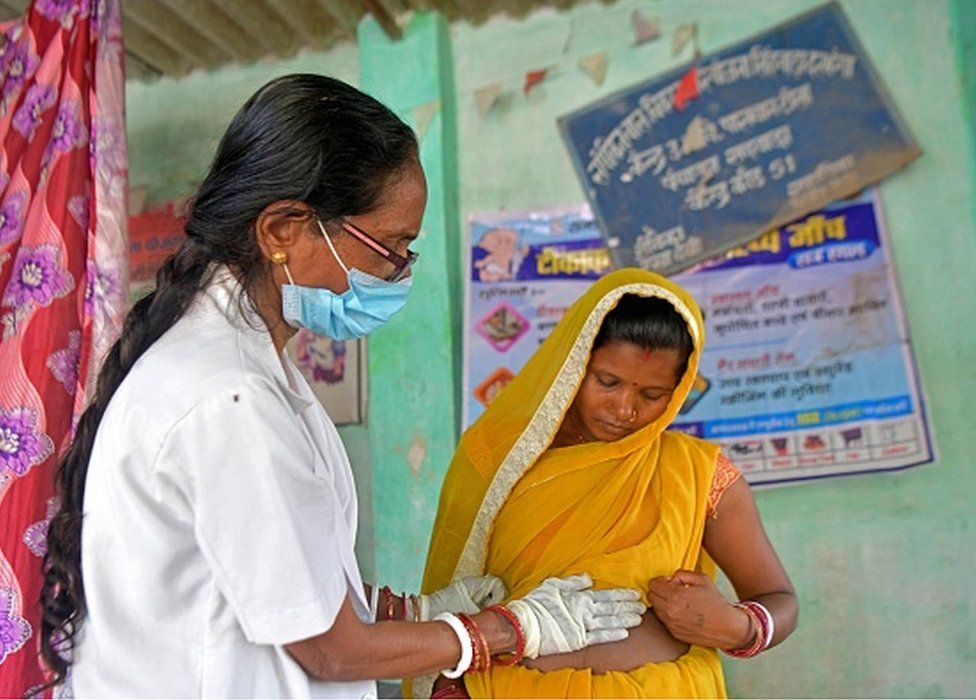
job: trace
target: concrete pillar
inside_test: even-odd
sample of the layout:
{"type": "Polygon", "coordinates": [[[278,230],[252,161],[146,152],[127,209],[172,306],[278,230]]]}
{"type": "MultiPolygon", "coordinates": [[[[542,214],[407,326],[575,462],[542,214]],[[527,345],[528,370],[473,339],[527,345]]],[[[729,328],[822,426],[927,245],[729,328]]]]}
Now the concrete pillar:
{"type": "Polygon", "coordinates": [[[421,139],[421,157],[428,181],[429,198],[421,235],[414,248],[422,256],[414,269],[414,285],[406,308],[368,341],[369,383],[368,427],[372,472],[376,581],[413,592],[419,587],[440,487],[456,443],[459,423],[460,338],[462,294],[459,276],[459,229],[457,205],[456,127],[453,68],[447,22],[439,13],[416,13],[409,22],[400,41],[390,41],[376,21],[368,16],[359,26],[361,88],[387,105],[416,130],[423,127],[424,105],[438,105],[421,139]]]}

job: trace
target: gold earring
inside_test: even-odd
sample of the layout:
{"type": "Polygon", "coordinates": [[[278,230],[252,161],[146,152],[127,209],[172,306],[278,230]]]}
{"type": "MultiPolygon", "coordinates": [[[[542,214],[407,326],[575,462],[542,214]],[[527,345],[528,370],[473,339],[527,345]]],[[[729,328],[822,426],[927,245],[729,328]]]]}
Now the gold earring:
{"type": "Polygon", "coordinates": [[[287,253],[281,251],[277,251],[272,254],[271,258],[274,263],[279,264],[286,264],[288,257],[287,253]]]}

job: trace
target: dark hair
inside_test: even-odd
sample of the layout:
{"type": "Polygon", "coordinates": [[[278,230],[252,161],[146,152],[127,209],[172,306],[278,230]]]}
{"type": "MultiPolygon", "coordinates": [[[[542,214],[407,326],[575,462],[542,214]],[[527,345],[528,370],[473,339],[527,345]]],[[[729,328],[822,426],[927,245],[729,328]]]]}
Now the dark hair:
{"type": "Polygon", "coordinates": [[[694,348],[692,339],[685,320],[669,301],[659,298],[625,294],[619,300],[617,304],[605,317],[593,345],[593,350],[615,342],[627,342],[649,350],[674,350],[679,356],[678,379],[683,376],[687,368],[687,362],[694,348]]]}
{"type": "Polygon", "coordinates": [[[94,398],[81,417],[71,444],[60,460],[55,481],[61,506],[50,523],[43,565],[41,656],[56,676],[49,686],[62,681],[71,662],[63,655],[74,647],[74,638],[86,613],[81,556],[82,505],[89,460],[98,426],[108,403],[136,360],[184,314],[196,294],[209,282],[207,272],[213,262],[232,266],[248,292],[266,271],[252,227],[260,213],[272,202],[291,199],[305,202],[323,220],[369,212],[377,206],[390,179],[419,158],[415,134],[391,111],[373,98],[334,78],[302,73],[276,79],[258,90],[234,117],[220,143],[209,172],[198,189],[185,224],[186,241],[159,269],[155,291],[138,301],[128,313],[121,336],[108,353],[99,373],[94,398]]]}

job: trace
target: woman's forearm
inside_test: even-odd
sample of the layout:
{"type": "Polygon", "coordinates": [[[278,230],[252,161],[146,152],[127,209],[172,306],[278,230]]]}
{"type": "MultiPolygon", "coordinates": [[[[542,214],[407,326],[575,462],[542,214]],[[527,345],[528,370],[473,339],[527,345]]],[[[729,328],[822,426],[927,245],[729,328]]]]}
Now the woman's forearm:
{"type": "Polygon", "coordinates": [[[453,630],[441,622],[413,623],[391,621],[362,626],[368,628],[364,632],[351,634],[344,644],[334,644],[331,639],[320,639],[314,647],[314,664],[301,663],[310,674],[323,680],[344,681],[423,675],[453,668],[461,657],[461,646],[453,630]]]}
{"type": "MultiPolygon", "coordinates": [[[[331,629],[319,636],[285,647],[310,675],[328,681],[346,681],[423,675],[454,668],[461,658],[461,644],[450,626],[442,622],[419,623],[392,621],[370,624],[363,623],[356,615],[348,599],[343,605],[331,629]]],[[[497,613],[484,612],[472,617],[485,637],[492,655],[514,650],[516,639],[515,630],[497,613]]]]}

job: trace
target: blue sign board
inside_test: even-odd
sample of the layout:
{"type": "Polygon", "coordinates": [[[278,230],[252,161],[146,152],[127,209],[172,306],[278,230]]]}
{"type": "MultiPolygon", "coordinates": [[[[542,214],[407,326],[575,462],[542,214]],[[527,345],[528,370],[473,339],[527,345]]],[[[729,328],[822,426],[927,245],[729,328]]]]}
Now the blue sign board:
{"type": "Polygon", "coordinates": [[[906,165],[921,154],[837,3],[830,3],[758,36],[560,118],[559,125],[616,266],[636,266],[670,274],[707,259],[860,190],[906,165]]]}

